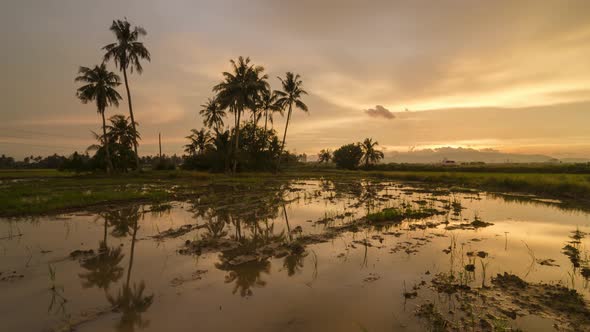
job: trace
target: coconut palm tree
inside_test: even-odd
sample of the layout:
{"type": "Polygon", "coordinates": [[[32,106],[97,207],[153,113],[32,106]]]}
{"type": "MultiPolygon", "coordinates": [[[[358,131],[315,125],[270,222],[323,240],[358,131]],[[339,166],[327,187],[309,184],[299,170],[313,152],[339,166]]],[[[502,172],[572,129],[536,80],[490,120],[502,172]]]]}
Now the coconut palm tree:
{"type": "Polygon", "coordinates": [[[279,156],[279,164],[280,162],[280,157],[283,152],[289,123],[291,117],[293,104],[298,108],[305,112],[308,112],[308,107],[301,99],[302,95],[307,95],[307,93],[302,87],[302,80],[300,79],[300,75],[287,72],[284,81],[282,78],[278,77],[281,82],[283,90],[281,91],[277,91],[278,98],[277,103],[284,109],[288,106],[287,120],[286,122],[283,139],[279,156]]]}
{"type": "Polygon", "coordinates": [[[210,128],[219,129],[223,127],[224,123],[223,119],[226,115],[225,111],[221,108],[219,104],[215,98],[209,98],[205,104],[201,105],[202,109],[199,111],[200,115],[204,117],[203,123],[206,127],[210,128]]]}
{"type": "MultiPolygon", "coordinates": [[[[104,58],[105,62],[113,59],[116,65],[123,73],[127,96],[131,122],[135,130],[135,121],[132,104],[131,94],[128,82],[127,72],[128,68],[132,74],[134,70],[141,74],[143,70],[140,60],[145,60],[150,61],[151,59],[149,52],[142,42],[138,41],[141,36],[145,36],[147,33],[145,29],[141,27],[131,27],[131,24],[125,19],[123,20],[114,20],[110,28],[118,41],[107,45],[101,48],[106,51],[104,58]]],[[[140,169],[137,147],[137,142],[134,142],[134,149],[137,169],[140,169]]]]}
{"type": "Polygon", "coordinates": [[[103,142],[106,151],[107,165],[107,173],[110,174],[113,168],[112,161],[110,155],[108,138],[106,132],[105,110],[109,106],[119,106],[119,100],[122,98],[115,88],[120,85],[120,80],[119,76],[112,72],[108,71],[104,63],[93,68],[85,67],[80,67],[75,81],[84,83],[84,85],[77,89],[77,97],[85,104],[91,101],[95,101],[97,108],[97,112],[102,116],[103,142]]]}
{"type": "MultiPolygon", "coordinates": [[[[106,135],[108,143],[108,147],[100,144],[96,144],[90,145],[87,149],[87,151],[97,151],[97,155],[106,154],[106,149],[108,148],[110,155],[110,159],[114,169],[118,169],[126,172],[130,168],[132,169],[135,164],[133,148],[134,143],[141,138],[139,133],[135,131],[134,127],[131,124],[129,118],[122,115],[113,115],[108,119],[110,124],[106,126],[106,135]]],[[[105,140],[104,135],[99,135],[98,133],[92,132],[96,140],[103,143],[105,140]]],[[[137,127],[139,124],[135,123],[137,127]]]]}
{"type": "Polygon", "coordinates": [[[137,132],[136,127],[140,124],[136,123],[133,126],[131,123],[130,118],[126,118],[122,115],[115,115],[109,118],[111,124],[107,126],[109,136],[112,142],[115,142],[129,149],[141,139],[139,132],[137,132]]]}
{"type": "Polygon", "coordinates": [[[283,110],[277,102],[278,96],[276,91],[272,91],[267,89],[261,90],[260,101],[260,107],[265,113],[265,123],[264,130],[266,134],[267,129],[267,125],[269,120],[273,123],[273,113],[278,112],[283,116],[283,110]]]}
{"type": "MultiPolygon", "coordinates": [[[[234,154],[239,151],[239,137],[241,116],[245,109],[255,110],[257,98],[261,90],[268,89],[267,75],[263,74],[264,68],[261,66],[256,66],[250,63],[250,58],[240,56],[237,61],[231,60],[230,61],[234,73],[227,72],[223,72],[224,80],[213,88],[213,91],[217,93],[217,99],[222,109],[229,108],[230,112],[233,112],[235,117],[235,131],[234,135],[235,141],[234,154]]],[[[238,164],[234,159],[234,173],[238,164]]]]}
{"type": "Polygon", "coordinates": [[[375,146],[379,145],[377,141],[373,142],[371,138],[366,138],[361,145],[363,152],[363,156],[361,161],[364,161],[366,167],[373,163],[377,163],[379,160],[384,158],[384,155],[382,151],[375,150],[375,146]]]}
{"type": "Polygon", "coordinates": [[[323,149],[319,152],[318,157],[318,162],[321,163],[325,162],[328,163],[332,158],[332,152],[328,149],[323,149]]]}
{"type": "Polygon", "coordinates": [[[210,133],[204,129],[199,130],[191,129],[192,134],[186,137],[188,139],[192,142],[186,145],[185,146],[185,151],[191,155],[204,153],[211,145],[212,139],[210,133]]]}

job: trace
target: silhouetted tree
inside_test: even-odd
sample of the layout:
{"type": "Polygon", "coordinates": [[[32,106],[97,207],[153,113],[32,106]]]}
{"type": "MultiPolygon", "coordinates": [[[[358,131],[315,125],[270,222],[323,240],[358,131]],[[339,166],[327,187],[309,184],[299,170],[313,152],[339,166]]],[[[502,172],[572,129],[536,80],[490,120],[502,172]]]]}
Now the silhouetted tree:
{"type": "Polygon", "coordinates": [[[113,167],[109,149],[108,137],[106,134],[106,128],[105,113],[106,107],[113,105],[118,107],[121,97],[115,88],[120,85],[120,80],[117,75],[107,70],[105,63],[98,65],[93,68],[83,67],[79,67],[79,74],[74,81],[85,83],[82,87],[78,88],[77,93],[77,97],[84,103],[91,101],[95,101],[97,106],[97,111],[102,117],[103,136],[106,155],[107,172],[110,174],[113,167]]]}
{"type": "MultiPolygon", "coordinates": [[[[126,171],[135,166],[134,157],[133,146],[135,142],[140,139],[140,135],[136,130],[136,126],[131,125],[130,118],[126,118],[122,115],[115,115],[109,118],[110,125],[106,125],[106,134],[108,143],[108,148],[111,153],[111,158],[114,168],[122,171],[126,171]]],[[[96,153],[93,158],[96,162],[100,162],[104,157],[103,154],[107,147],[103,145],[92,145],[86,149],[87,151],[96,150],[96,153]]],[[[96,139],[100,142],[104,141],[103,136],[105,136],[94,133],[96,139]]]]}
{"type": "Polygon", "coordinates": [[[291,116],[293,103],[298,108],[305,112],[308,112],[308,107],[301,99],[302,95],[306,95],[307,93],[302,87],[302,81],[299,75],[288,71],[284,80],[282,78],[278,77],[281,82],[283,90],[281,91],[277,91],[278,98],[277,102],[284,110],[288,105],[288,110],[286,123],[282,142],[280,152],[283,153],[289,123],[291,116]]]}
{"type": "Polygon", "coordinates": [[[190,140],[189,144],[185,145],[185,152],[189,153],[189,155],[202,154],[208,149],[211,145],[212,138],[209,132],[202,128],[201,130],[191,129],[191,135],[185,137],[190,140]]]}
{"type": "Polygon", "coordinates": [[[266,133],[269,119],[273,124],[273,113],[278,112],[283,116],[283,110],[277,101],[278,97],[276,91],[272,91],[269,89],[265,89],[261,91],[259,99],[260,105],[259,105],[262,110],[264,110],[265,115],[265,119],[264,130],[266,133]]]}
{"type": "MultiPolygon", "coordinates": [[[[144,69],[141,64],[141,60],[145,60],[150,61],[151,59],[149,52],[142,42],[138,41],[141,36],[147,35],[146,29],[139,27],[131,27],[131,24],[125,19],[123,20],[114,20],[110,28],[118,41],[107,45],[102,48],[106,51],[104,58],[105,62],[113,59],[116,65],[123,73],[126,90],[127,94],[129,110],[132,125],[135,130],[135,120],[133,111],[131,95],[128,82],[127,73],[128,68],[132,74],[135,69],[140,75],[144,69]]],[[[137,149],[137,142],[134,142],[134,149],[137,169],[140,169],[139,161],[139,157],[137,149]]]]}
{"type": "Polygon", "coordinates": [[[379,145],[377,141],[373,142],[371,138],[366,138],[361,145],[363,152],[363,156],[362,160],[364,161],[366,167],[373,163],[377,163],[379,160],[384,158],[384,155],[382,151],[375,150],[375,146],[379,145]]]}
{"type": "Polygon", "coordinates": [[[203,122],[206,127],[211,128],[219,129],[223,127],[224,123],[223,119],[226,115],[225,111],[220,107],[220,105],[215,98],[209,98],[206,104],[201,105],[202,109],[199,111],[200,115],[204,117],[203,122]]]}
{"type": "MultiPolygon", "coordinates": [[[[229,60],[232,66],[233,72],[223,72],[224,80],[213,88],[213,91],[217,93],[217,99],[222,109],[228,109],[235,114],[234,154],[237,154],[239,147],[240,126],[241,116],[245,109],[256,109],[257,98],[261,90],[268,89],[267,75],[263,75],[264,67],[251,64],[248,57],[244,58],[240,56],[237,61],[229,60]]],[[[235,172],[237,167],[237,160],[234,160],[233,172],[235,172]]]]}
{"type": "Polygon", "coordinates": [[[357,168],[363,156],[363,151],[359,143],[345,145],[334,151],[333,156],[333,160],[339,168],[353,169],[357,168]]]}
{"type": "Polygon", "coordinates": [[[332,158],[332,152],[328,149],[322,149],[318,154],[318,162],[321,163],[325,162],[326,163],[330,162],[330,161],[332,158]]]}

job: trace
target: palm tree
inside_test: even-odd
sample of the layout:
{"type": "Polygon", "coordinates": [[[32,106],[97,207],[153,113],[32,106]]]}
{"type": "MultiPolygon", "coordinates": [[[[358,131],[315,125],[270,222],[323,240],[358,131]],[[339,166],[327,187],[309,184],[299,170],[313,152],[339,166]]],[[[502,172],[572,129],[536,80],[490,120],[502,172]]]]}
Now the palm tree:
{"type": "Polygon", "coordinates": [[[373,142],[371,138],[366,138],[361,145],[363,152],[363,156],[361,161],[364,161],[366,167],[373,163],[377,163],[379,160],[384,158],[384,155],[382,151],[375,150],[375,146],[379,145],[377,141],[373,142]]]}
{"type": "Polygon", "coordinates": [[[267,127],[269,119],[273,124],[273,118],[272,116],[274,112],[278,112],[283,116],[283,110],[277,102],[278,96],[276,91],[272,91],[267,89],[261,90],[260,101],[260,107],[265,113],[265,123],[264,130],[266,135],[267,127]]]}
{"type": "MultiPolygon", "coordinates": [[[[231,59],[230,62],[234,73],[223,72],[224,80],[213,88],[214,92],[218,93],[218,101],[222,109],[229,108],[230,112],[234,112],[235,120],[235,133],[234,131],[235,142],[234,153],[239,152],[239,138],[241,115],[245,109],[256,110],[256,100],[261,90],[268,89],[267,76],[262,74],[265,69],[261,66],[251,65],[248,57],[244,58],[240,56],[237,62],[231,59]]],[[[234,160],[234,173],[238,163],[234,160]]]]}
{"type": "Polygon", "coordinates": [[[284,134],[279,155],[279,165],[280,163],[280,158],[283,152],[289,123],[292,111],[293,103],[298,108],[305,112],[308,112],[308,107],[301,99],[302,95],[307,95],[307,92],[302,87],[302,82],[299,75],[288,71],[284,80],[282,78],[278,77],[282,84],[283,91],[277,91],[278,97],[277,103],[284,109],[288,106],[288,111],[284,134]]]}
{"type": "Polygon", "coordinates": [[[136,126],[140,125],[137,123],[134,125],[131,124],[130,118],[126,118],[122,115],[114,115],[108,119],[112,123],[107,126],[109,136],[112,142],[115,142],[130,149],[141,138],[141,137],[138,131],[137,133],[136,126]]]}
{"type": "Polygon", "coordinates": [[[84,67],[80,67],[78,72],[79,74],[75,79],[76,82],[82,82],[86,84],[77,89],[77,97],[85,104],[91,101],[96,101],[97,111],[102,116],[103,142],[106,151],[107,165],[107,173],[110,174],[113,168],[112,161],[110,155],[108,138],[106,132],[105,109],[109,106],[119,106],[119,100],[122,98],[115,88],[120,85],[120,80],[119,76],[112,72],[108,71],[104,63],[99,66],[97,64],[94,68],[84,67]]]}
{"type": "Polygon", "coordinates": [[[192,142],[186,145],[185,146],[185,152],[192,154],[200,154],[205,152],[207,148],[211,146],[212,139],[210,133],[204,129],[199,130],[191,129],[192,134],[186,137],[188,139],[192,142]]]}
{"type": "MultiPolygon", "coordinates": [[[[140,135],[131,124],[129,119],[122,115],[113,115],[108,119],[110,124],[106,126],[106,136],[108,143],[108,147],[98,144],[89,145],[86,152],[94,150],[98,153],[106,153],[107,147],[110,152],[110,159],[114,169],[119,169],[123,171],[126,171],[135,165],[134,158],[133,145],[141,138],[140,135]]],[[[105,141],[104,135],[99,135],[98,133],[92,132],[96,140],[100,142],[105,141]]],[[[135,123],[137,127],[139,124],[135,123]]]]}
{"type": "Polygon", "coordinates": [[[218,129],[223,127],[224,123],[223,119],[226,115],[225,111],[221,108],[219,104],[215,98],[209,98],[205,104],[201,105],[202,109],[199,111],[200,115],[204,117],[203,123],[206,127],[211,128],[218,129]]]}
{"type": "MultiPolygon", "coordinates": [[[[135,131],[135,121],[133,111],[131,95],[128,82],[127,73],[128,68],[132,74],[135,69],[140,75],[144,69],[141,64],[141,60],[151,61],[149,52],[142,42],[138,41],[141,36],[145,36],[147,33],[145,29],[137,26],[132,28],[130,23],[126,19],[122,20],[114,20],[110,28],[118,41],[107,45],[101,48],[106,51],[104,58],[105,62],[113,59],[116,65],[123,73],[126,90],[127,94],[129,110],[131,121],[135,131]]],[[[137,169],[140,169],[137,147],[137,142],[134,142],[134,149],[137,169]]]]}
{"type": "Polygon", "coordinates": [[[321,163],[325,162],[328,163],[332,158],[332,152],[328,149],[323,149],[319,152],[318,157],[318,162],[321,163]]]}

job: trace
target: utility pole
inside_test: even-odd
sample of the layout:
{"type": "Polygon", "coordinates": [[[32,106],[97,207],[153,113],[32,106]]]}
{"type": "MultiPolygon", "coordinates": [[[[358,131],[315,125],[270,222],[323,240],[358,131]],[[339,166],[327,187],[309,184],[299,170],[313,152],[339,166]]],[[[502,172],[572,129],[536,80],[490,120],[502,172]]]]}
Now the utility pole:
{"type": "Polygon", "coordinates": [[[161,137],[161,133],[159,133],[159,158],[161,161],[162,157],[162,152],[161,137]]]}

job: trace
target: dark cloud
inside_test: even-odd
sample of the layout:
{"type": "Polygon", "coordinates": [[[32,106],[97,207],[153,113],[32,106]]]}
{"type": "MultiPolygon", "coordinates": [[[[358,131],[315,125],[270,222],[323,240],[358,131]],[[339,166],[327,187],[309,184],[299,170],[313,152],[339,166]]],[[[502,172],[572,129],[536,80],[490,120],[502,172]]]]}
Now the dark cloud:
{"type": "Polygon", "coordinates": [[[365,113],[371,117],[377,118],[381,117],[387,119],[394,119],[395,115],[390,111],[381,105],[376,105],[375,108],[368,109],[364,111],[365,113]]]}

